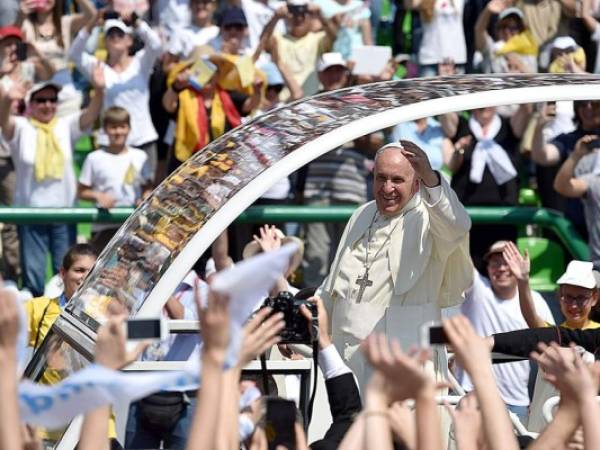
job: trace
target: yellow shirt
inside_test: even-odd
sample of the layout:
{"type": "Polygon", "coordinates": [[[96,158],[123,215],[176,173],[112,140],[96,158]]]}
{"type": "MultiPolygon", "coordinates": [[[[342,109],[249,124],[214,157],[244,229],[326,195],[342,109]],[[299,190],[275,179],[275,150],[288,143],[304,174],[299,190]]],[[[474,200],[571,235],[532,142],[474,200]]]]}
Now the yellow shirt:
{"type": "MultiPolygon", "coordinates": [[[[50,329],[59,316],[61,312],[60,302],[59,298],[38,297],[30,300],[25,303],[25,310],[27,315],[28,337],[28,345],[35,349],[39,348],[50,329]]],[[[60,382],[63,378],[61,370],[50,367],[50,362],[48,362],[47,367],[44,371],[39,381],[42,384],[50,385],[60,382]]],[[[44,430],[40,430],[41,439],[56,440],[60,439],[62,432],[51,432],[44,430]]],[[[109,422],[109,438],[116,438],[116,426],[114,414],[112,412],[109,422]]]]}
{"type": "MultiPolygon", "coordinates": [[[[583,328],[581,329],[596,329],[600,328],[600,323],[590,320],[587,325],[583,328]]],[[[563,322],[560,326],[564,328],[572,330],[576,328],[574,328],[568,327],[566,322],[563,322]]]]}

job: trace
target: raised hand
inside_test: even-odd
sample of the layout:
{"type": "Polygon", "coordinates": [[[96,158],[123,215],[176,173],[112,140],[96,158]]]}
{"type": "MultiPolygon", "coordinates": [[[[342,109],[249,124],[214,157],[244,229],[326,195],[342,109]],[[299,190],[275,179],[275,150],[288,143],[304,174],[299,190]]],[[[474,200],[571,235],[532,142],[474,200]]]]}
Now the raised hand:
{"type": "Polygon", "coordinates": [[[455,437],[458,448],[480,448],[483,446],[478,444],[478,438],[480,437],[482,425],[482,418],[476,395],[472,392],[462,398],[458,405],[454,408],[445,403],[447,410],[452,419],[455,437]]]}
{"type": "Polygon", "coordinates": [[[541,342],[538,346],[539,352],[534,352],[530,355],[539,365],[544,372],[544,378],[558,389],[562,395],[571,397],[577,401],[581,401],[590,396],[595,397],[598,392],[600,384],[600,364],[596,363],[590,366],[584,363],[581,357],[575,348],[560,348],[557,343],[552,343],[548,346],[541,342]]]}
{"type": "Polygon", "coordinates": [[[513,242],[508,242],[503,251],[503,256],[513,275],[520,281],[526,281],[529,279],[530,269],[530,261],[528,252],[526,249],[523,257],[516,246],[513,242]]]}
{"type": "MultiPolygon", "coordinates": [[[[425,391],[433,391],[436,387],[434,380],[425,373],[423,365],[429,358],[429,352],[423,349],[409,354],[403,352],[398,342],[394,340],[390,343],[384,334],[372,334],[363,342],[362,349],[368,361],[378,373],[386,379],[384,384],[389,401],[401,401],[415,398],[425,391]],[[402,383],[397,382],[402,379],[402,383]]],[[[379,389],[382,385],[378,382],[371,386],[379,389]]]]}
{"type": "Polygon", "coordinates": [[[206,308],[202,307],[201,303],[199,283],[197,279],[194,289],[194,292],[201,326],[200,333],[204,344],[203,351],[203,357],[209,358],[213,361],[221,364],[224,362],[230,339],[230,324],[229,299],[226,295],[215,292],[211,290],[209,293],[206,308]]]}
{"type": "Polygon", "coordinates": [[[133,351],[127,352],[126,347],[125,324],[127,317],[123,315],[111,317],[98,331],[96,343],[95,356],[95,362],[108,368],[113,369],[119,369],[137,360],[142,353],[149,345],[147,342],[142,342],[137,345],[133,351]]]}
{"type": "Polygon", "coordinates": [[[505,0],[492,0],[487,4],[487,8],[490,12],[494,14],[498,14],[508,7],[509,5],[507,1],[505,0]]]}
{"type": "Polygon", "coordinates": [[[403,148],[401,152],[407,159],[415,172],[416,176],[418,176],[427,187],[432,187],[437,185],[440,181],[436,172],[432,169],[426,153],[417,145],[410,141],[404,140],[399,141],[403,148]]]}
{"type": "Polygon", "coordinates": [[[21,324],[19,318],[17,300],[16,296],[11,292],[3,289],[3,284],[0,278],[0,364],[16,364],[17,360],[17,338],[21,324]]]}
{"type": "Polygon", "coordinates": [[[271,308],[266,307],[259,310],[253,318],[247,322],[243,328],[243,337],[239,357],[238,366],[243,367],[258,356],[280,341],[279,332],[285,327],[284,317],[283,313],[278,313],[269,317],[272,311],[271,308]]]}
{"type": "Polygon", "coordinates": [[[94,88],[99,90],[103,90],[106,86],[105,78],[104,73],[104,67],[103,69],[104,63],[99,61],[94,65],[92,70],[91,77],[91,82],[94,88]]]}
{"type": "Polygon", "coordinates": [[[465,316],[459,315],[443,321],[443,327],[445,332],[454,351],[456,361],[468,372],[470,376],[484,369],[491,370],[490,360],[491,354],[490,347],[485,338],[478,336],[469,321],[465,316]]]}
{"type": "Polygon", "coordinates": [[[268,252],[276,250],[281,247],[281,238],[277,232],[277,228],[273,225],[271,226],[265,225],[260,228],[260,237],[256,235],[253,235],[253,240],[259,245],[263,252],[268,252]]]}

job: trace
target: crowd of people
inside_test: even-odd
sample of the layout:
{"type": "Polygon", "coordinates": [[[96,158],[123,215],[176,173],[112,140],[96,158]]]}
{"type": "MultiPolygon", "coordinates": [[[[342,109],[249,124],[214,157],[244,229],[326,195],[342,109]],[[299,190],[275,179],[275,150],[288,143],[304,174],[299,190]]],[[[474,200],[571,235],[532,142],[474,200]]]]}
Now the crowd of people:
{"type": "MultiPolygon", "coordinates": [[[[30,0],[3,2],[0,11],[0,95],[2,103],[0,158],[2,174],[1,204],[14,206],[67,207],[86,200],[101,208],[138,205],[158,183],[180,164],[222,134],[248,120],[284,104],[313,94],[373,81],[467,73],[594,73],[599,66],[596,56],[598,6],[592,0],[528,2],[500,0],[486,2],[424,1],[407,2],[338,0],[271,2],[260,0],[227,1],[177,0],[157,1],[30,0]],[[390,48],[392,57],[377,76],[356,72],[358,49],[374,45],[390,48]],[[76,161],[82,142],[92,143],[82,168],[76,161]]],[[[595,152],[600,116],[595,101],[577,101],[488,108],[422,119],[377,132],[348,143],[274,185],[258,200],[258,204],[294,203],[311,205],[360,204],[370,199],[374,151],[384,143],[408,138],[424,148],[434,169],[444,171],[465,206],[512,206],[524,201],[523,189],[531,188],[538,193],[532,202],[564,212],[584,237],[589,237],[592,260],[599,266],[600,238],[596,224],[595,152]]],[[[2,273],[6,279],[19,283],[34,296],[43,294],[47,257],[55,274],[68,247],[77,239],[74,225],[3,225],[2,230],[2,273]]],[[[295,233],[305,239],[306,251],[302,266],[303,286],[316,286],[324,280],[343,228],[334,224],[307,224],[295,233]]],[[[479,268],[483,266],[482,256],[494,239],[516,239],[516,228],[477,225],[471,232],[471,251],[479,268]]],[[[115,232],[109,225],[94,225],[91,243],[100,252],[115,232]]],[[[240,258],[243,242],[232,242],[234,256],[240,258]]]]}
{"type": "MultiPolygon", "coordinates": [[[[346,225],[315,223],[279,230],[269,225],[255,230],[253,242],[240,244],[223,233],[212,246],[210,261],[202,257],[164,306],[163,314],[170,319],[200,320],[203,349],[198,357],[198,340],[178,336],[145,349],[142,360],[203,359],[201,390],[160,392],[137,402],[129,409],[125,448],[241,448],[266,448],[271,436],[265,426],[266,396],[239,411],[239,395],[256,382],[239,379],[245,364],[277,343],[283,320],[264,309],[246,324],[238,366],[223,370],[230,315],[227,298],[209,294],[208,308],[197,308],[195,301],[215,273],[259,252],[274,251],[287,241],[298,246],[289,269],[268,294],[318,287],[313,302],[319,314],[319,364],[326,381],[333,423],[327,434],[310,448],[442,448],[448,438],[449,420],[435,406],[438,383],[449,365],[467,395],[456,409],[449,409],[458,448],[517,448],[507,410],[531,427],[540,420],[529,413],[557,389],[562,399],[554,420],[529,448],[558,448],[582,439],[587,449],[599,446],[594,425],[600,368],[583,363],[579,351],[556,347],[572,341],[594,355],[600,343],[592,333],[600,327],[597,311],[600,262],[597,186],[600,113],[599,101],[574,101],[486,108],[420,119],[364,136],[328,153],[271,187],[256,204],[361,205],[346,225]],[[464,206],[517,206],[528,188],[537,192],[534,204],[562,211],[589,243],[591,261],[571,261],[558,281],[555,306],[530,288],[530,256],[516,247],[517,229],[506,225],[472,225],[464,206]],[[443,308],[461,312],[443,323],[455,357],[449,362],[444,348],[407,353],[420,324],[441,318],[443,308]],[[528,361],[491,365],[490,350],[532,357],[543,370],[532,396],[528,361]]],[[[139,205],[165,177],[224,133],[279,106],[314,94],[375,81],[469,73],[600,73],[599,5],[589,0],[491,1],[424,0],[391,4],[388,0],[291,0],[287,3],[262,0],[141,0],[4,0],[0,10],[0,204],[24,207],[70,207],[83,200],[102,208],[139,205]],[[393,56],[377,76],[355,71],[357,49],[375,45],[390,48],[393,56]],[[74,159],[82,140],[93,143],[80,168],[74,159]]],[[[20,449],[32,434],[25,428],[20,436],[14,360],[16,326],[27,327],[29,346],[38,350],[53,324],[118,228],[95,223],[89,244],[76,244],[76,228],[70,224],[2,225],[2,278],[27,290],[26,323],[18,323],[12,297],[4,292],[0,307],[0,386],[7,400],[0,404],[0,448],[20,449]],[[62,280],[62,294],[44,296],[48,261],[62,280]]],[[[113,417],[106,406],[87,414],[79,448],[95,448],[118,447],[113,417]]],[[[118,317],[103,326],[98,334],[96,362],[116,370],[138,356],[124,353],[118,317]]],[[[301,420],[295,428],[295,448],[308,448],[301,420]]],[[[39,382],[57,383],[50,369],[39,382]]],[[[282,355],[297,357],[283,346],[282,355]]]]}

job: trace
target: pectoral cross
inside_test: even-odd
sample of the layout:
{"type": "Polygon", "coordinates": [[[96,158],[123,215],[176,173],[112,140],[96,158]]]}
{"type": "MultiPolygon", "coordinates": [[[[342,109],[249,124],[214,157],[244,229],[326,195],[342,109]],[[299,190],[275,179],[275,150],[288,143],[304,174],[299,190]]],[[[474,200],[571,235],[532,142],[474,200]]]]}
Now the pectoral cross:
{"type": "Polygon", "coordinates": [[[363,295],[367,287],[371,286],[373,285],[373,281],[368,278],[368,269],[366,269],[364,274],[362,278],[358,277],[355,283],[360,286],[357,298],[357,303],[361,303],[363,295]]]}

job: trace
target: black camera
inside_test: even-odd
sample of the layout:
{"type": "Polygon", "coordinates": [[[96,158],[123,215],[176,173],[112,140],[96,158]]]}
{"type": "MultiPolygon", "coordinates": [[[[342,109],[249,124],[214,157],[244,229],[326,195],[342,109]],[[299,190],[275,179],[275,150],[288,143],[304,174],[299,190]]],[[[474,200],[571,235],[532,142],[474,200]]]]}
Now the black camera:
{"type": "Polygon", "coordinates": [[[268,297],[263,303],[262,307],[268,307],[272,308],[272,314],[282,312],[284,316],[285,328],[278,334],[281,338],[281,343],[305,344],[309,345],[318,339],[318,314],[316,305],[305,300],[294,297],[290,292],[282,291],[275,297],[268,297]],[[312,322],[309,329],[306,318],[299,309],[304,304],[312,314],[312,322]]]}

